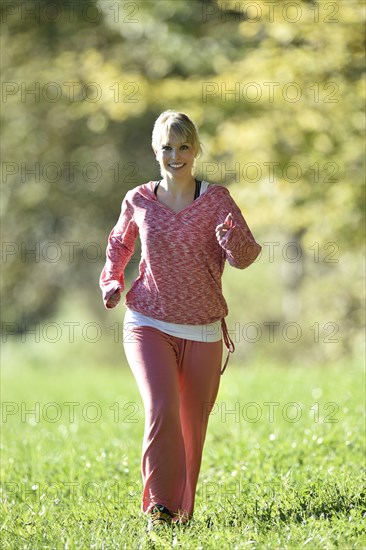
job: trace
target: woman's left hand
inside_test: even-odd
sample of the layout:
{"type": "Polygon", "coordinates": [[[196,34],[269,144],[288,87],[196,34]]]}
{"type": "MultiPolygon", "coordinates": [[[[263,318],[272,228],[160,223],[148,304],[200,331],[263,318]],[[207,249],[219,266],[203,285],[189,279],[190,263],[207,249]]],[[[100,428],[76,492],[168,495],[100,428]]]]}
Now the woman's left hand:
{"type": "Polygon", "coordinates": [[[221,245],[220,241],[222,240],[222,239],[233,225],[234,223],[231,213],[229,213],[226,217],[223,223],[218,225],[215,230],[217,239],[221,245]]]}

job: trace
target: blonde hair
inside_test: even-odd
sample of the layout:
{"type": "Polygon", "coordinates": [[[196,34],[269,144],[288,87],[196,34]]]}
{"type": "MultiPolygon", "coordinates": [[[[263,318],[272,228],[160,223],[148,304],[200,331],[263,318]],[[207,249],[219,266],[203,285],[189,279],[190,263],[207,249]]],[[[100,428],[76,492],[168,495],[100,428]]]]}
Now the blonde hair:
{"type": "Polygon", "coordinates": [[[152,134],[152,148],[157,151],[162,142],[167,140],[170,133],[178,140],[188,142],[193,146],[196,157],[202,154],[202,146],[199,140],[198,131],[196,126],[185,113],[169,110],[162,112],[155,122],[152,134]]]}

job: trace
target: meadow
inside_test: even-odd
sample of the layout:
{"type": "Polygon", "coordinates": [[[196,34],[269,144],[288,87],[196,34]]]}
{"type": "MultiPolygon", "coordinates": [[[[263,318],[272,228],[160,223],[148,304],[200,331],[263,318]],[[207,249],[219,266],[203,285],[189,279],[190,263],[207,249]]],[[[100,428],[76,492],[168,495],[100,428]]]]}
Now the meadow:
{"type": "Polygon", "coordinates": [[[132,375],[125,364],[120,369],[68,366],[44,367],[25,361],[2,371],[2,512],[1,527],[2,549],[141,549],[145,548],[230,549],[332,549],[361,549],[366,547],[365,527],[366,505],[364,446],[364,373],[362,365],[353,361],[310,367],[289,367],[249,365],[239,366],[232,360],[222,379],[217,403],[211,414],[198,487],[194,519],[189,526],[164,533],[152,542],[145,532],[146,520],[140,510],[140,458],[144,419],[142,404],[132,375]]]}

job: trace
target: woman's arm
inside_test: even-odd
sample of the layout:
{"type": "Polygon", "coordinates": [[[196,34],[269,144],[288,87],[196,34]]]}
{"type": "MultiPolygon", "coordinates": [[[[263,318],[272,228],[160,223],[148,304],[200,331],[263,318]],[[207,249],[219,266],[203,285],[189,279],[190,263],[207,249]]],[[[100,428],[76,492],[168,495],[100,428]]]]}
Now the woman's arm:
{"type": "Polygon", "coordinates": [[[239,208],[231,197],[227,190],[227,194],[226,199],[223,203],[220,212],[222,223],[218,224],[216,228],[216,236],[219,243],[225,252],[225,256],[231,266],[241,269],[245,268],[252,264],[258,256],[262,248],[255,240],[239,208]]]}
{"type": "Polygon", "coordinates": [[[110,233],[106,253],[106,262],[100,277],[99,284],[103,294],[103,301],[106,308],[113,308],[120,302],[120,294],[124,289],[124,270],[134,251],[134,245],[138,232],[138,228],[133,218],[133,209],[126,196],[122,203],[121,212],[117,223],[110,233]]]}

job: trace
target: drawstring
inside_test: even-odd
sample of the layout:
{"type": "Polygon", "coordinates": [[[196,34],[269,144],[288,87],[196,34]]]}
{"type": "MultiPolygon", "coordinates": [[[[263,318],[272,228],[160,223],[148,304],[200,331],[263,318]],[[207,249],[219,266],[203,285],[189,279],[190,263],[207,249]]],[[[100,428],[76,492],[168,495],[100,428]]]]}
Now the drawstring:
{"type": "Polygon", "coordinates": [[[235,352],[235,347],[229,335],[225,320],[224,317],[221,321],[221,323],[222,329],[224,342],[226,347],[228,351],[228,354],[225,362],[224,365],[221,370],[221,375],[223,374],[226,368],[229,361],[230,352],[231,353],[235,352]]]}

